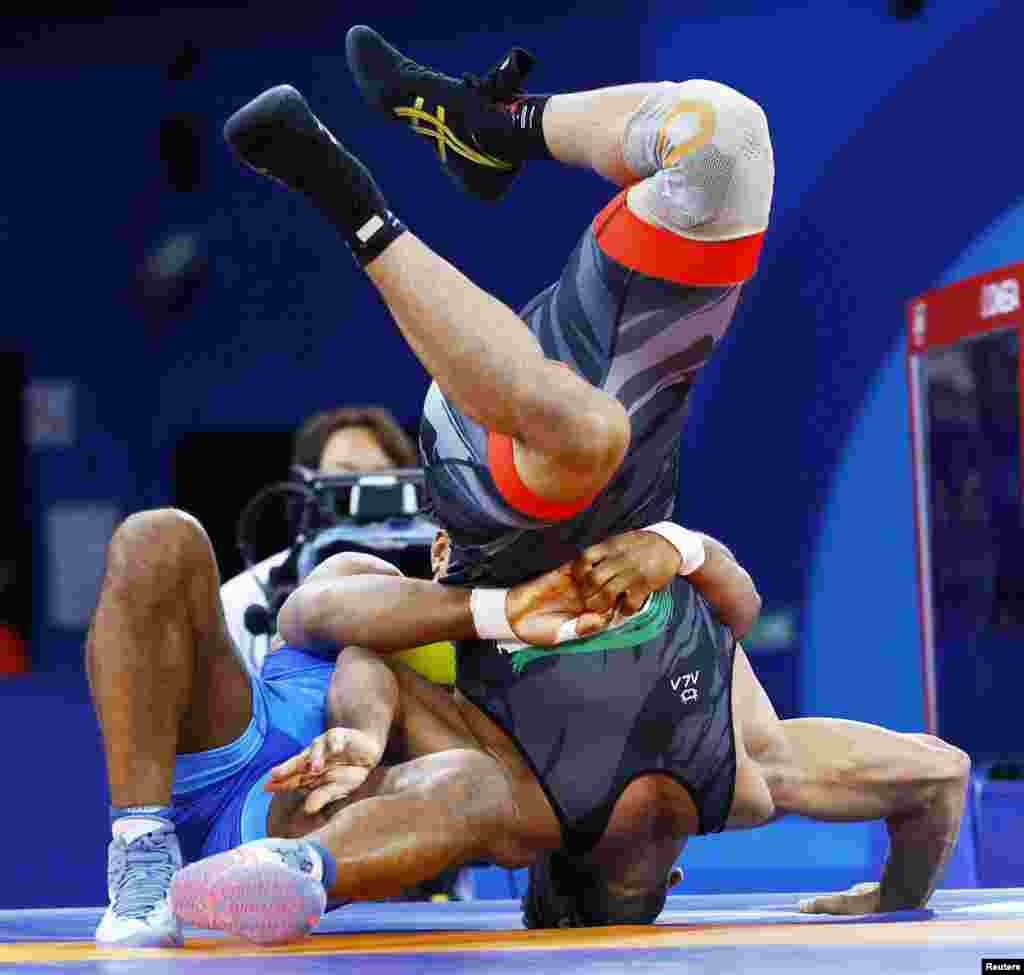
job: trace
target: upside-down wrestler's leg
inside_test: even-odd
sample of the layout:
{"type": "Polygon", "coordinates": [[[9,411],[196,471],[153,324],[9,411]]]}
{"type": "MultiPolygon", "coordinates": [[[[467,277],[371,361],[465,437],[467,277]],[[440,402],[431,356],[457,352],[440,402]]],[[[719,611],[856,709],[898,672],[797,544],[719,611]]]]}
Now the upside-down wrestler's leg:
{"type": "Polygon", "coordinates": [[[556,363],[548,360],[521,320],[507,306],[472,283],[465,275],[408,231],[392,213],[368,170],[330,135],[294,89],[282,86],[268,91],[235,113],[225,126],[226,138],[248,165],[304,193],[337,228],[380,293],[413,351],[458,407],[489,429],[512,438],[516,444],[516,464],[528,487],[554,503],[592,497],[611,478],[629,444],[629,424],[618,402],[556,363]]]}

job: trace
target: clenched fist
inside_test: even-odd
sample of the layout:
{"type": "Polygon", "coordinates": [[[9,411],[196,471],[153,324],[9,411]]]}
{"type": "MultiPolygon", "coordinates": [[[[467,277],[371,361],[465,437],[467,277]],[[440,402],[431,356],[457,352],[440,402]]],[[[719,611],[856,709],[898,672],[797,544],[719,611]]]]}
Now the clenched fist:
{"type": "Polygon", "coordinates": [[[634,531],[617,536],[585,550],[576,561],[512,588],[506,596],[506,618],[519,639],[534,646],[554,646],[567,639],[589,636],[640,610],[649,596],[669,584],[679,570],[681,555],[666,539],[652,532],[634,531]]]}
{"type": "Polygon", "coordinates": [[[661,590],[670,583],[680,568],[681,558],[679,551],[661,535],[647,531],[634,531],[615,536],[604,542],[587,548],[572,566],[572,572],[587,611],[600,613],[616,608],[624,617],[638,612],[652,593],[661,590]]]}

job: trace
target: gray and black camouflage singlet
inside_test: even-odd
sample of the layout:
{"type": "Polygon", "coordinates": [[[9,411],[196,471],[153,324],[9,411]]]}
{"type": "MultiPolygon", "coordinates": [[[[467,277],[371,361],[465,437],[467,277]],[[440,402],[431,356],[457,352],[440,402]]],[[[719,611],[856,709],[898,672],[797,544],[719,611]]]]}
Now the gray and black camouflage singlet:
{"type": "MultiPolygon", "coordinates": [[[[743,285],[695,286],[662,280],[624,266],[601,250],[600,230],[591,225],[583,235],[559,281],[531,301],[520,314],[548,357],[565,362],[590,382],[618,398],[631,416],[631,444],[619,472],[585,510],[563,522],[543,522],[507,504],[488,469],[487,431],[458,410],[434,384],[427,394],[420,436],[431,515],[451,536],[451,562],[446,582],[461,585],[508,587],[569,562],[590,544],[671,518],[678,486],[680,433],[691,383],[731,321],[743,285]]],[[[671,625],[651,641],[630,649],[557,656],[531,663],[519,674],[494,643],[472,642],[458,645],[458,686],[464,695],[509,733],[538,777],[563,825],[566,847],[581,852],[598,840],[621,790],[640,773],[665,771],[688,788],[697,806],[702,833],[723,829],[731,807],[735,770],[730,697],[734,640],[687,581],[678,579],[671,588],[674,606],[671,625]],[[692,689],[681,685],[694,674],[692,689]]]]}
{"type": "Polygon", "coordinates": [[[700,834],[723,830],[732,806],[736,764],[731,705],[732,669],[736,643],[730,631],[714,617],[706,602],[686,580],[678,577],[667,591],[672,603],[671,615],[659,633],[634,647],[585,653],[548,654],[517,671],[511,656],[492,641],[470,641],[459,646],[458,687],[464,696],[482,710],[511,737],[543,787],[562,826],[564,848],[571,854],[584,854],[601,838],[617,798],[632,780],[647,773],[666,773],[687,789],[697,808],[700,834]]]}
{"type": "Polygon", "coordinates": [[[433,383],[427,393],[420,433],[420,447],[427,474],[430,515],[448,530],[452,544],[449,583],[509,587],[575,558],[583,548],[619,533],[670,519],[678,486],[679,439],[687,395],[698,371],[730,323],[742,286],[696,287],[655,279],[622,266],[602,252],[592,227],[587,229],[559,281],[532,300],[520,314],[548,357],[565,362],[587,380],[618,398],[630,415],[632,440],[620,470],[590,506],[575,517],[558,523],[543,522],[510,506],[498,491],[487,464],[487,430],[460,412],[433,383]]]}

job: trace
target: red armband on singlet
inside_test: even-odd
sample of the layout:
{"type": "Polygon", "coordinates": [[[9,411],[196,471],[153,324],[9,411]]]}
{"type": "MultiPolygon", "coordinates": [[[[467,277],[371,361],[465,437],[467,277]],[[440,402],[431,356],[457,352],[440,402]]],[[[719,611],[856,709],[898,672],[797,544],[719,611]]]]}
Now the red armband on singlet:
{"type": "Polygon", "coordinates": [[[741,283],[751,277],[756,270],[764,236],[763,232],[729,240],[710,241],[687,238],[641,219],[628,208],[626,197],[628,190],[622,190],[594,219],[594,234],[602,252],[624,266],[650,276],[686,285],[703,286],[727,286],[741,283]]]}
{"type": "Polygon", "coordinates": [[[542,497],[528,487],[522,480],[515,466],[513,440],[509,435],[488,431],[488,465],[495,483],[505,501],[518,511],[543,521],[561,521],[569,519],[587,508],[597,493],[569,502],[555,502],[542,497]]]}

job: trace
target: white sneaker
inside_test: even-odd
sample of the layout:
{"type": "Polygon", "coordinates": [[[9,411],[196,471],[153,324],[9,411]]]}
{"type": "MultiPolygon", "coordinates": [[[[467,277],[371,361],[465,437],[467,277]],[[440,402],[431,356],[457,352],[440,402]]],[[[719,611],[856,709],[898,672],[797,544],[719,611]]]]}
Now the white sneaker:
{"type": "Polygon", "coordinates": [[[182,865],[180,847],[173,825],[163,820],[151,820],[155,827],[129,839],[116,834],[108,848],[108,894],[111,902],[94,934],[97,944],[105,946],[144,947],[181,947],[184,942],[180,923],[173,913],[168,902],[168,893],[172,879],[182,865]]]}
{"type": "Polygon", "coordinates": [[[324,869],[320,854],[304,840],[267,838],[250,842],[230,851],[205,858],[187,866],[175,876],[171,890],[171,901],[177,917],[192,926],[224,931],[263,945],[287,944],[305,937],[317,924],[325,911],[326,895],[323,881],[324,869]]]}

